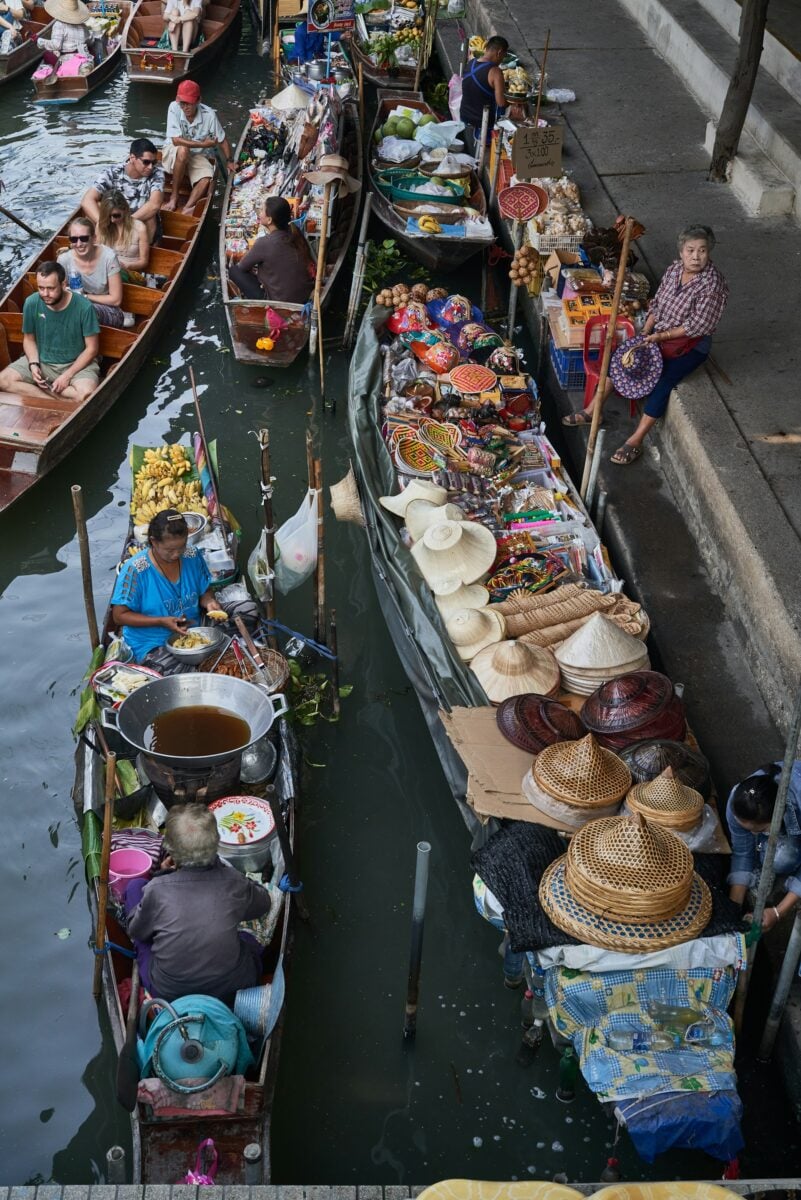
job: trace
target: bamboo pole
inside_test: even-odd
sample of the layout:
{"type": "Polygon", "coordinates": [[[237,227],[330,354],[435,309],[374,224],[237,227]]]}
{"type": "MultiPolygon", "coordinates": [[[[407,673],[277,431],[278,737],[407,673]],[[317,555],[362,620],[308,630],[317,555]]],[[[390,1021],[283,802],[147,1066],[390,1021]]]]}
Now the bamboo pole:
{"type": "MultiPolygon", "coordinates": [[[[263,427],[257,433],[261,454],[261,486],[266,542],[267,569],[273,572],[275,561],[275,525],[273,509],[273,479],[271,473],[269,430],[263,427]]],[[[266,613],[268,620],[275,620],[276,614],[275,585],[273,579],[270,584],[270,594],[265,604],[266,613]]],[[[271,648],[276,648],[276,636],[271,633],[267,641],[271,648]]]]}
{"type": "Polygon", "coordinates": [[[102,990],[102,978],[105,955],[106,933],[106,912],[108,900],[109,874],[113,811],[113,802],[116,774],[116,755],[112,752],[107,757],[105,778],[103,835],[98,893],[98,911],[95,942],[95,958],[93,978],[93,995],[96,1000],[100,998],[102,990]]]}
{"type": "Polygon", "coordinates": [[[611,310],[607,327],[597,388],[595,394],[590,430],[580,491],[583,500],[586,496],[595,444],[602,414],[603,398],[607,382],[612,349],[616,333],[616,327],[634,222],[632,217],[627,217],[625,224],[617,275],[611,310]]]}
{"type": "Polygon", "coordinates": [[[315,640],[324,645],[326,641],[325,605],[325,572],[324,537],[323,480],[321,459],[314,459],[314,485],[317,492],[318,511],[317,526],[317,563],[315,571],[315,640]]]}
{"type": "MultiPolygon", "coordinates": [[[[419,91],[420,81],[423,65],[423,61],[428,34],[430,19],[431,0],[428,0],[424,7],[424,24],[418,50],[417,62],[413,87],[414,92],[419,91]]],[[[434,0],[434,4],[438,1],[434,0]]]]}
{"type": "Polygon", "coordinates": [[[367,249],[367,234],[372,205],[373,193],[369,190],[365,198],[351,288],[348,305],[346,323],[342,344],[344,349],[349,347],[352,343],[357,311],[362,290],[364,277],[367,249]]]}
{"type": "Polygon", "coordinates": [[[214,466],[210,453],[196,385],[193,367],[189,366],[189,375],[192,391],[194,404],[202,446],[205,453],[213,499],[215,507],[215,514],[218,520],[222,522],[223,515],[215,477],[214,466]]]}
{"type": "Polygon", "coordinates": [[[486,151],[486,143],[489,120],[489,106],[484,106],[482,113],[482,118],[479,137],[480,141],[477,156],[477,172],[480,181],[482,176],[486,151]]]}
{"type": "MultiPolygon", "coordinates": [[[[514,339],[514,325],[518,294],[518,284],[510,280],[510,290],[509,305],[507,317],[507,336],[510,341],[514,339]]],[[[514,219],[512,229],[513,250],[515,254],[520,249],[523,239],[524,226],[519,220],[514,219]]]]}
{"type": "Polygon", "coordinates": [[[500,131],[496,129],[492,135],[495,155],[491,173],[491,179],[488,200],[488,216],[491,216],[491,209],[496,193],[502,157],[503,140],[500,131]]]}
{"type": "Polygon", "coordinates": [[[781,1021],[789,996],[790,989],[797,974],[799,961],[801,957],[801,910],[796,910],[791,935],[784,954],[779,977],[773,997],[757,1056],[760,1061],[766,1061],[771,1057],[781,1021]]]}
{"type": "Polygon", "coordinates": [[[329,638],[329,648],[333,654],[332,665],[332,715],[338,719],[341,709],[341,703],[339,691],[339,673],[338,650],[336,615],[336,610],[332,608],[330,617],[329,638]]]}
{"type": "Polygon", "coordinates": [[[548,29],[544,48],[543,57],[540,70],[540,75],[534,120],[534,127],[538,128],[538,123],[545,77],[545,72],[548,52],[550,39],[550,29],[548,29]]]}
{"type": "MultiPolygon", "coordinates": [[[[320,236],[318,248],[315,283],[313,297],[313,307],[317,322],[316,333],[313,340],[310,334],[310,351],[313,355],[317,347],[317,341],[322,342],[321,295],[325,271],[325,259],[327,244],[332,182],[325,183],[323,200],[320,236]]],[[[321,350],[320,355],[320,383],[322,392],[324,385],[324,370],[321,350]]]]}
{"type": "Polygon", "coordinates": [[[73,485],[71,489],[72,499],[79,546],[84,601],[91,646],[93,651],[99,646],[100,640],[95,609],[93,591],[89,542],[81,486],[73,485]]]}
{"type": "Polygon", "coordinates": [[[363,137],[365,129],[364,84],[363,67],[363,63],[359,61],[358,68],[358,98],[361,132],[363,137]]]}

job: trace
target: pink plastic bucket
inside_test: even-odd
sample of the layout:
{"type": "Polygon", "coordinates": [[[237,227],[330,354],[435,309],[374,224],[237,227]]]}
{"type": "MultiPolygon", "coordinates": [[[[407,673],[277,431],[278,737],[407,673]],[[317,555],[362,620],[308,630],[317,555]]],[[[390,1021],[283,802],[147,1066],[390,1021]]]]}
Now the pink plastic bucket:
{"type": "Polygon", "coordinates": [[[109,860],[109,885],[114,898],[121,902],[124,900],[128,884],[134,879],[145,878],[150,874],[152,867],[152,859],[146,852],[136,849],[118,849],[111,852],[109,860]]]}

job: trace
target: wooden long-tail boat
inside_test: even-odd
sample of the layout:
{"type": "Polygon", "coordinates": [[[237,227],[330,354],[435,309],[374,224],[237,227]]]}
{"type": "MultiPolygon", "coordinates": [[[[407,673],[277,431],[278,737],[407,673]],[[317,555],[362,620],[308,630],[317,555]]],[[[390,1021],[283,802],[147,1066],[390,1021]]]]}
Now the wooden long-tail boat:
{"type": "MultiPolygon", "coordinates": [[[[376,117],[370,137],[367,170],[369,184],[373,194],[373,213],[385,226],[390,236],[398,241],[410,256],[424,265],[432,272],[441,273],[455,270],[475,254],[492,244],[492,239],[469,235],[469,223],[467,225],[468,235],[462,238],[439,234],[408,232],[408,222],[418,202],[407,200],[400,202],[394,201],[379,187],[376,176],[380,173],[375,154],[375,133],[398,104],[433,116],[433,111],[419,92],[395,92],[391,90],[379,90],[376,117]]],[[[472,171],[469,177],[468,191],[463,206],[436,205],[436,197],[430,198],[432,203],[428,205],[424,196],[420,197],[418,204],[441,210],[433,214],[442,222],[468,210],[486,219],[487,213],[486,197],[476,172],[472,171]]]]}
{"type": "Polygon", "coordinates": [[[132,9],[122,34],[122,52],[125,57],[129,79],[138,83],[170,85],[194,74],[214,61],[223,49],[240,11],[241,0],[217,0],[205,8],[201,28],[204,40],[186,52],[156,48],[165,28],[161,0],[139,0],[132,9]]]}
{"type": "Polygon", "coordinates": [[[113,4],[108,5],[106,11],[119,10],[119,19],[115,27],[109,35],[110,48],[105,58],[94,66],[88,74],[53,78],[53,75],[43,80],[33,79],[35,91],[34,103],[46,105],[63,105],[77,103],[110,79],[122,63],[121,46],[121,33],[131,7],[130,0],[114,0],[113,4]]]}
{"type": "MultiPolygon", "coordinates": [[[[308,344],[310,330],[310,306],[280,301],[241,298],[229,279],[226,249],[226,224],[234,186],[233,176],[229,178],[223,201],[220,228],[220,270],[223,301],[234,354],[238,361],[272,367],[284,367],[292,363],[308,344]],[[268,306],[287,323],[273,349],[268,352],[257,349],[256,342],[266,334],[266,310],[268,306]]],[[[325,305],[342,268],[355,229],[360,204],[361,192],[354,192],[334,200],[329,227],[321,305],[325,305]]],[[[342,132],[337,151],[348,160],[350,176],[362,180],[362,147],[356,106],[346,102],[342,107],[342,132]]],[[[239,141],[235,156],[238,161],[252,124],[249,120],[239,141]]],[[[316,239],[309,238],[312,253],[316,257],[316,239]]]]}
{"type": "Polygon", "coordinates": [[[53,20],[41,5],[36,5],[29,16],[22,21],[22,40],[7,54],[0,55],[0,84],[7,82],[35,65],[41,58],[44,52],[37,44],[38,37],[48,37],[53,20]]]}
{"type": "Polygon", "coordinates": [[[357,77],[361,66],[364,80],[379,88],[399,90],[413,90],[416,74],[416,67],[409,65],[387,66],[378,66],[360,44],[356,34],[342,38],[341,45],[351,62],[354,73],[357,77]]]}
{"type": "MultiPolygon", "coordinates": [[[[167,279],[161,290],[124,283],[122,308],[136,316],[133,329],[100,327],[101,383],[95,392],[81,404],[49,393],[23,397],[0,391],[0,512],[9,506],[60,462],[98,422],[136,376],[168,318],[170,307],[198,244],[200,234],[209,214],[213,185],[191,215],[175,212],[162,212],[163,236],[159,246],[152,248],[146,271],[167,279]]],[[[36,264],[54,259],[66,247],[68,226],[78,210],[64,223],[56,235],[26,263],[18,278],[0,300],[0,366],[5,367],[22,355],[22,310],[25,299],[36,291],[36,264]]]]}

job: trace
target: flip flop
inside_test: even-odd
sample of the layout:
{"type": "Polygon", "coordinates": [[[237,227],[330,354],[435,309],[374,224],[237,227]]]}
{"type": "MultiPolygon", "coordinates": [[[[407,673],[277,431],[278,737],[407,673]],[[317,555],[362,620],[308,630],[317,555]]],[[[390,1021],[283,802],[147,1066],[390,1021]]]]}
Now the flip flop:
{"type": "Polygon", "coordinates": [[[584,411],[579,411],[567,415],[562,418],[562,425],[569,427],[575,427],[591,425],[592,421],[592,414],[584,411]]]}
{"type": "Polygon", "coordinates": [[[632,445],[626,442],[611,457],[610,461],[616,465],[629,465],[635,462],[642,454],[642,447],[638,445],[632,445]]]}

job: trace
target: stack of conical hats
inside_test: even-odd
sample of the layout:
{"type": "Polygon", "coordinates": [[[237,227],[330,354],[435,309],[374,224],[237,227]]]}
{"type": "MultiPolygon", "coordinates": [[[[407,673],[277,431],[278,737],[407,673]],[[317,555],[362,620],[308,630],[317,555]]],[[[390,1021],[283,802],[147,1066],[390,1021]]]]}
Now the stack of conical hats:
{"type": "Polygon", "coordinates": [[[589,695],[603,683],[619,675],[648,668],[650,664],[646,648],[640,640],[624,631],[601,613],[596,613],[554,651],[560,667],[563,685],[568,691],[581,695],[589,695]]]}
{"type": "Polygon", "coordinates": [[[631,774],[615,753],[601,747],[592,734],[578,740],[551,744],[539,753],[523,780],[522,790],[529,802],[539,811],[571,830],[579,829],[590,820],[615,814],[631,785],[631,774]]]}
{"type": "Polygon", "coordinates": [[[557,695],[559,688],[559,669],[553,655],[549,650],[536,647],[530,647],[518,641],[505,641],[495,645],[489,645],[478,652],[471,662],[471,669],[478,679],[488,698],[494,703],[499,703],[510,697],[531,692],[547,696],[557,695]]]}
{"type": "Polygon", "coordinates": [[[646,818],[651,822],[678,832],[687,832],[695,828],[703,814],[704,799],[700,793],[682,783],[676,776],[673,769],[669,767],[652,781],[635,784],[626,797],[626,803],[629,810],[646,818]]]}

